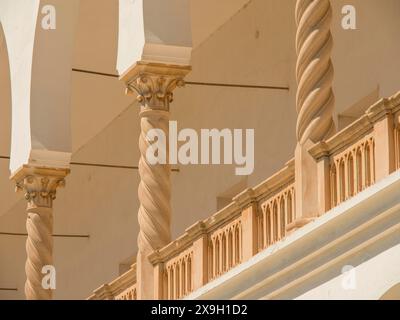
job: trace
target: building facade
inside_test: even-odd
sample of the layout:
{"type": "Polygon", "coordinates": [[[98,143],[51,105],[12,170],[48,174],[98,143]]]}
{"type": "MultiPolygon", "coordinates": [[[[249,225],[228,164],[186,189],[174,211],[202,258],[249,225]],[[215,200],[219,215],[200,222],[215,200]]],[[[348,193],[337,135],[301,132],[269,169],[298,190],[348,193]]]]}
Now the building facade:
{"type": "MultiPolygon", "coordinates": [[[[338,1],[320,0],[47,0],[1,0],[0,7],[0,299],[399,299],[400,278],[400,93],[400,2],[396,0],[338,1]],[[186,128],[198,133],[205,129],[254,130],[254,169],[243,175],[237,174],[238,163],[216,164],[210,159],[186,165],[179,162],[152,163],[147,155],[154,142],[149,136],[156,128],[170,138],[172,120],[179,134],[186,128]],[[44,276],[48,284],[56,290],[43,286],[44,276]]],[[[171,140],[164,143],[168,161],[183,142],[171,140]]]]}

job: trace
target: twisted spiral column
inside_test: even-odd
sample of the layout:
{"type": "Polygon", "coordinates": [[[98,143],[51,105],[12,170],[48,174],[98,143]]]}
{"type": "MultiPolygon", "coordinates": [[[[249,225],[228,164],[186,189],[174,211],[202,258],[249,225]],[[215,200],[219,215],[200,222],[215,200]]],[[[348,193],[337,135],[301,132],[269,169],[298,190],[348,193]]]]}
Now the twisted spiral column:
{"type": "Polygon", "coordinates": [[[334,72],[331,57],[333,41],[330,29],[332,18],[332,8],[329,0],[297,0],[295,16],[297,27],[296,42],[297,60],[296,71],[297,85],[296,107],[298,116],[296,129],[297,143],[295,154],[295,183],[296,195],[295,199],[296,207],[294,221],[288,226],[286,231],[290,232],[301,227],[311,221],[321,213],[322,204],[324,200],[324,193],[320,190],[325,190],[319,177],[318,163],[309,152],[311,147],[327,138],[334,133],[335,127],[333,119],[334,105],[334,96],[332,88],[334,72]]]}
{"type": "Polygon", "coordinates": [[[154,267],[147,257],[153,252],[167,245],[171,240],[171,190],[169,156],[169,130],[170,104],[173,100],[173,91],[176,87],[184,85],[183,77],[190,71],[190,67],[176,66],[138,62],[134,68],[124,77],[127,87],[127,94],[136,94],[140,107],[140,119],[141,133],[139,139],[140,159],[139,164],[140,182],[138,190],[140,205],[138,216],[139,225],[137,267],[137,289],[138,299],[153,299],[158,280],[154,278],[154,267]],[[147,152],[152,148],[152,144],[157,142],[158,147],[158,158],[166,160],[159,163],[154,163],[147,158],[147,152]],[[155,128],[164,135],[165,141],[153,141],[148,134],[155,128]],[[166,151],[164,157],[160,157],[162,151],[166,151]]]}
{"type": "Polygon", "coordinates": [[[53,232],[53,202],[56,197],[56,189],[65,185],[64,177],[68,174],[68,170],[46,169],[40,169],[24,167],[12,177],[16,182],[16,190],[24,192],[25,198],[28,202],[27,207],[27,218],[26,225],[28,236],[26,243],[27,261],[26,259],[25,270],[27,279],[25,285],[25,295],[27,300],[48,300],[52,299],[52,290],[43,287],[42,282],[44,275],[41,268],[48,265],[53,267],[53,240],[52,236],[53,232]]]}
{"type": "Polygon", "coordinates": [[[49,265],[53,265],[53,240],[52,236],[53,226],[53,214],[51,208],[37,207],[28,205],[28,215],[26,225],[28,236],[26,243],[27,260],[25,266],[25,270],[27,278],[25,285],[25,295],[28,300],[48,300],[52,299],[52,290],[48,289],[43,289],[42,284],[42,280],[43,276],[42,271],[43,266],[49,265]]]}
{"type": "MultiPolygon", "coordinates": [[[[170,224],[171,226],[171,199],[170,168],[169,164],[150,164],[146,156],[147,150],[152,144],[147,137],[148,132],[153,129],[159,129],[163,131],[167,138],[169,133],[169,112],[160,110],[146,110],[141,112],[141,132],[139,140],[139,145],[141,156],[139,163],[139,171],[141,179],[138,191],[140,206],[138,214],[138,219],[140,227],[138,242],[139,249],[143,251],[153,251],[162,247],[169,243],[171,239],[170,224]]],[[[166,140],[165,150],[169,150],[167,141],[166,140]]]]}
{"type": "Polygon", "coordinates": [[[334,107],[334,97],[332,89],[333,77],[334,72],[331,59],[331,55],[333,43],[330,27],[332,18],[332,8],[329,0],[297,0],[296,7],[296,21],[297,25],[296,44],[296,48],[298,57],[296,69],[298,88],[296,100],[298,117],[297,122],[297,136],[298,142],[302,145],[309,139],[315,143],[325,139],[331,134],[334,129],[333,115],[334,107]]]}

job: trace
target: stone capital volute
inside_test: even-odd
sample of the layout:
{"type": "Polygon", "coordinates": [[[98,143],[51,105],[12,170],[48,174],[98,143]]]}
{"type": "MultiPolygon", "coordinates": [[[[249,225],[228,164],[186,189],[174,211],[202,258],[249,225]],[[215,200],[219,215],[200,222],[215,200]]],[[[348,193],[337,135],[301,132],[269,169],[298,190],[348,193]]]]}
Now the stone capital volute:
{"type": "Polygon", "coordinates": [[[39,168],[27,166],[24,166],[15,173],[10,179],[16,182],[16,192],[20,191],[24,192],[25,199],[28,201],[28,208],[35,207],[44,207],[51,208],[53,201],[56,197],[57,188],[65,186],[65,178],[69,171],[68,169],[61,169],[39,168]]]}
{"type": "Polygon", "coordinates": [[[137,94],[137,99],[141,107],[141,111],[158,110],[169,111],[169,106],[173,99],[173,92],[175,88],[185,86],[184,78],[191,70],[190,66],[179,66],[150,63],[138,62],[120,78],[125,82],[127,89],[127,94],[137,94]]]}

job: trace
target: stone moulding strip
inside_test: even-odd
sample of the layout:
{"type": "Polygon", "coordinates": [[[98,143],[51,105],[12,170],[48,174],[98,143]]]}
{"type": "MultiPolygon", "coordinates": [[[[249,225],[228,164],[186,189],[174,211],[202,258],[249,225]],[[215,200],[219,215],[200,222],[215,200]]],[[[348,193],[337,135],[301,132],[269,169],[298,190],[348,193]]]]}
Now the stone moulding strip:
{"type": "Polygon", "coordinates": [[[22,167],[17,170],[16,171],[16,172],[11,175],[10,180],[14,180],[17,182],[24,178],[27,174],[32,175],[42,175],[47,176],[64,177],[70,173],[70,170],[65,168],[54,168],[42,167],[38,167],[27,165],[23,165],[22,167]]]}
{"type": "Polygon", "coordinates": [[[18,288],[6,288],[0,287],[0,291],[18,291],[18,288]]]}
{"type": "MultiPolygon", "coordinates": [[[[360,193],[353,198],[336,207],[307,226],[308,229],[302,231],[298,230],[281,242],[272,246],[240,265],[231,270],[221,278],[209,283],[205,286],[189,295],[186,299],[210,299],[209,293],[213,290],[241,275],[252,267],[269,261],[268,268],[271,268],[271,273],[265,277],[263,281],[257,283],[253,286],[229,297],[231,300],[242,299],[248,299],[250,294],[255,294],[257,290],[274,281],[287,275],[292,271],[311,261],[315,257],[320,256],[324,253],[351,239],[380,224],[381,228],[387,228],[382,232],[377,232],[365,241],[358,243],[348,251],[344,251],[333,258],[331,262],[318,266],[310,272],[298,276],[289,284],[274,290],[263,296],[264,299],[269,299],[278,298],[279,294],[290,289],[295,285],[304,282],[317,273],[322,272],[328,267],[345,259],[350,253],[354,254],[367,247],[396,233],[400,230],[400,226],[398,213],[400,208],[400,204],[396,204],[390,208],[380,208],[376,214],[369,218],[359,209],[366,197],[373,197],[377,194],[389,190],[392,194],[395,189],[394,185],[398,185],[400,177],[400,173],[396,172],[390,176],[360,193]],[[308,253],[274,273],[271,264],[272,258],[278,259],[280,254],[285,249],[296,245],[300,239],[305,238],[309,239],[311,235],[316,233],[318,229],[334,225],[336,221],[346,219],[355,213],[357,217],[352,223],[348,232],[342,233],[330,242],[327,242],[315,250],[308,253]],[[385,227],[386,221],[397,214],[397,219],[392,225],[385,227]],[[360,220],[364,220],[359,224],[356,222],[360,220]]],[[[392,200],[396,198],[392,195],[392,200]]]]}
{"type": "MultiPolygon", "coordinates": [[[[300,260],[272,275],[260,283],[259,286],[262,286],[271,282],[277,278],[297,268],[301,268],[301,266],[315,258],[321,256],[329,250],[338,246],[342,243],[361,233],[368,228],[382,221],[397,212],[400,207],[398,204],[397,206],[379,215],[356,227],[352,230],[332,241],[306,256],[300,260]]],[[[270,299],[282,292],[304,281],[314,275],[319,273],[349,256],[357,252],[378,240],[387,233],[390,234],[394,232],[400,228],[400,223],[397,223],[396,225],[390,228],[383,233],[379,234],[355,247],[345,253],[339,255],[327,263],[321,265],[310,272],[298,278],[287,285],[265,296],[265,299],[270,299]]],[[[240,299],[240,295],[234,297],[240,299]]],[[[244,291],[243,295],[245,295],[244,291]]]]}
{"type": "Polygon", "coordinates": [[[205,86],[218,87],[240,88],[247,89],[260,89],[279,90],[288,91],[291,89],[287,86],[275,86],[257,85],[253,85],[233,84],[219,83],[201,82],[187,81],[186,84],[189,85],[205,86]]]}
{"type": "MultiPolygon", "coordinates": [[[[51,236],[55,237],[64,238],[90,238],[90,235],[86,235],[70,234],[54,234],[51,236]]],[[[28,234],[26,233],[8,232],[1,232],[0,230],[0,235],[9,236],[28,236],[28,234]]]]}
{"type": "Polygon", "coordinates": [[[355,247],[343,254],[315,269],[311,272],[299,278],[287,285],[263,297],[263,299],[272,299],[277,296],[281,293],[307,280],[316,274],[320,273],[332,266],[345,259],[353,255],[374,244],[375,244],[391,235],[400,231],[400,223],[398,223],[381,233],[377,235],[355,247]]]}
{"type": "Polygon", "coordinates": [[[111,282],[103,285],[94,291],[94,293],[86,300],[92,300],[108,298],[109,299],[114,299],[114,297],[123,292],[128,288],[136,284],[136,263],[134,263],[129,270],[111,282]]]}
{"type": "Polygon", "coordinates": [[[191,71],[191,66],[173,65],[158,63],[139,61],[131,67],[123,74],[118,78],[124,83],[129,86],[129,83],[139,75],[143,73],[155,74],[159,75],[183,77],[187,75],[187,73],[191,71]]]}
{"type": "Polygon", "coordinates": [[[237,195],[230,204],[210,217],[196,223],[186,229],[184,234],[164,247],[156,251],[149,255],[149,259],[154,265],[158,263],[166,261],[173,258],[178,255],[183,251],[188,249],[202,234],[210,234],[227,224],[240,217],[242,210],[252,203],[257,202],[270,197],[279,192],[294,182],[294,159],[290,159],[284,168],[260,184],[253,188],[246,189],[245,191],[237,195]]]}
{"type": "Polygon", "coordinates": [[[292,159],[286,163],[285,167],[255,187],[253,188],[255,197],[256,197],[256,201],[264,200],[274,195],[287,187],[291,184],[295,182],[295,163],[294,159],[292,159]]]}
{"type": "MultiPolygon", "coordinates": [[[[132,166],[116,165],[102,164],[94,163],[76,162],[72,162],[69,164],[77,166],[101,167],[102,168],[107,168],[124,169],[137,170],[139,169],[138,166],[132,166]]],[[[180,169],[178,168],[171,168],[171,172],[180,172],[180,169]]]]}
{"type": "Polygon", "coordinates": [[[400,110],[400,92],[399,92],[389,98],[381,99],[369,108],[362,117],[355,121],[351,124],[326,141],[318,143],[309,150],[312,156],[317,160],[321,159],[321,158],[330,156],[343,150],[349,147],[356,142],[363,136],[373,131],[374,124],[388,114],[394,114],[400,110]]]}
{"type": "MultiPolygon", "coordinates": [[[[138,170],[138,166],[137,166],[115,165],[111,164],[91,163],[83,162],[70,162],[70,165],[73,166],[84,166],[95,167],[108,168],[123,169],[138,170]]],[[[10,156],[8,156],[0,155],[0,159],[10,160],[10,156]]],[[[180,172],[180,170],[181,169],[172,167],[171,170],[171,172],[180,172]]]]}
{"type": "Polygon", "coordinates": [[[349,126],[343,130],[338,133],[334,136],[326,141],[319,142],[309,150],[312,156],[317,160],[318,160],[324,157],[330,156],[333,154],[338,153],[354,144],[364,136],[372,132],[373,130],[373,123],[370,122],[369,117],[365,115],[354,122],[349,126]]]}
{"type": "MultiPolygon", "coordinates": [[[[279,90],[288,91],[291,89],[287,86],[281,86],[259,85],[238,84],[228,83],[205,82],[193,81],[186,81],[187,86],[188,85],[200,86],[223,87],[237,88],[250,89],[256,89],[279,90]]],[[[86,70],[77,68],[73,68],[72,71],[75,72],[83,73],[102,76],[115,78],[119,78],[120,76],[116,74],[113,74],[101,72],[86,70]]]]}
{"type": "Polygon", "coordinates": [[[216,230],[220,227],[239,217],[241,212],[239,207],[233,201],[232,203],[215,214],[211,217],[197,223],[186,229],[184,234],[164,247],[156,251],[149,255],[149,260],[154,264],[168,260],[174,257],[190,247],[196,239],[197,240],[202,234],[208,234],[216,230]]]}

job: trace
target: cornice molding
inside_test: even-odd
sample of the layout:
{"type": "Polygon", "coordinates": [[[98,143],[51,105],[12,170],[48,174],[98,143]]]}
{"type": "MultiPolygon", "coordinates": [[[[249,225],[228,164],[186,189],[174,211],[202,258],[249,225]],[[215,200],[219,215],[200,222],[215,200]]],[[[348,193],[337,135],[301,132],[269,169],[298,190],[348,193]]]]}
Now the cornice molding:
{"type": "Polygon", "coordinates": [[[389,98],[381,99],[367,109],[364,115],[329,139],[315,144],[309,151],[312,156],[317,160],[320,160],[321,158],[328,157],[348,147],[360,139],[364,135],[372,131],[374,127],[375,123],[379,121],[389,114],[393,114],[400,110],[400,92],[399,92],[389,98]]]}
{"type": "Polygon", "coordinates": [[[400,174],[396,172],[378,183],[316,219],[303,228],[292,233],[284,240],[270,247],[248,261],[231,270],[226,274],[215,281],[211,282],[184,298],[188,300],[214,299],[223,293],[226,298],[234,300],[247,299],[292,299],[293,289],[298,288],[307,283],[312,283],[328,270],[333,270],[338,264],[345,265],[354,257],[361,254],[369,256],[371,248],[381,244],[385,249],[387,239],[396,235],[400,229],[399,217],[400,211],[399,195],[400,174]],[[383,198],[387,199],[383,207],[377,199],[383,198]],[[309,265],[315,261],[319,261],[311,271],[309,265]],[[338,246],[347,250],[337,250],[338,246]],[[324,257],[325,261],[320,261],[320,257],[324,257]],[[238,291],[236,284],[241,285],[238,291]],[[293,279],[288,283],[287,278],[293,279]],[[303,268],[306,272],[300,272],[303,268]],[[254,279],[251,275],[257,275],[254,279]],[[360,241],[363,237],[364,241],[360,241]]]}
{"type": "Polygon", "coordinates": [[[115,296],[119,294],[136,283],[136,263],[134,263],[129,270],[111,282],[103,285],[94,291],[92,295],[87,300],[114,300],[115,296]]]}

